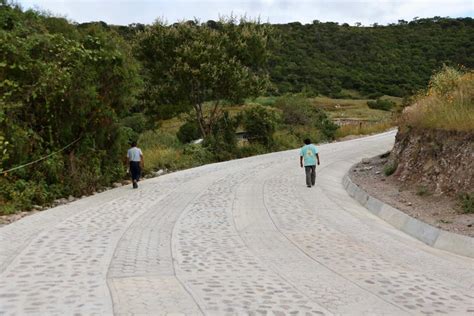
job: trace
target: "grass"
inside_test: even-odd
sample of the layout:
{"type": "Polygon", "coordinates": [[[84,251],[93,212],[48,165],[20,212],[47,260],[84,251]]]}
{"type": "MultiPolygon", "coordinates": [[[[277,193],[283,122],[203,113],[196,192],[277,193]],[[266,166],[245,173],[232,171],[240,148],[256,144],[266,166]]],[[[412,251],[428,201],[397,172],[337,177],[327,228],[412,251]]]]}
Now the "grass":
{"type": "Polygon", "coordinates": [[[173,134],[176,134],[181,126],[185,123],[185,119],[181,116],[177,116],[167,120],[164,120],[160,121],[160,126],[159,130],[165,132],[173,134]]]}
{"type": "MultiPolygon", "coordinates": [[[[371,109],[367,105],[367,101],[371,101],[368,99],[336,99],[325,97],[317,97],[312,99],[312,103],[316,106],[321,108],[327,112],[330,118],[336,121],[355,121],[374,122],[378,122],[391,119],[393,115],[393,112],[371,109]]],[[[401,98],[390,97],[391,100],[395,99],[396,104],[401,104],[401,98]]],[[[383,98],[389,98],[388,96],[383,98]]]]}
{"type": "Polygon", "coordinates": [[[431,80],[428,90],[424,94],[417,96],[413,105],[405,109],[401,117],[400,122],[401,127],[418,127],[432,129],[438,129],[454,131],[474,131],[474,72],[462,73],[451,68],[445,67],[441,72],[434,75],[431,80]]]}
{"type": "Polygon", "coordinates": [[[350,135],[368,135],[383,132],[388,130],[394,127],[394,121],[386,121],[371,123],[373,122],[364,122],[360,121],[360,123],[343,125],[336,131],[336,140],[350,135]]]}

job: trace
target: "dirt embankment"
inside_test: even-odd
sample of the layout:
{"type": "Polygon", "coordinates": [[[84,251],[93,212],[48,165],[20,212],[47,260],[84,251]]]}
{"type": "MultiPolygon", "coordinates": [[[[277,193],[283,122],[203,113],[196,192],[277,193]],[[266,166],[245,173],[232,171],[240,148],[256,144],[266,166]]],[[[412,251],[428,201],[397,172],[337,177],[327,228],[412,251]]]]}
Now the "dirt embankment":
{"type": "Polygon", "coordinates": [[[474,189],[474,150],[473,133],[413,130],[408,132],[399,132],[396,137],[396,142],[391,153],[369,159],[365,159],[350,170],[350,179],[372,196],[404,212],[429,224],[447,231],[474,237],[474,213],[465,213],[460,205],[458,194],[463,193],[472,193],[474,189]],[[385,175],[388,170],[393,170],[396,165],[396,171],[390,175],[385,175]]]}
{"type": "Polygon", "coordinates": [[[399,132],[396,137],[396,141],[388,162],[397,166],[393,176],[403,183],[417,185],[436,195],[446,195],[451,197],[455,197],[461,193],[472,192],[474,189],[474,133],[470,132],[451,132],[439,130],[430,131],[413,129],[405,132],[399,132]]]}

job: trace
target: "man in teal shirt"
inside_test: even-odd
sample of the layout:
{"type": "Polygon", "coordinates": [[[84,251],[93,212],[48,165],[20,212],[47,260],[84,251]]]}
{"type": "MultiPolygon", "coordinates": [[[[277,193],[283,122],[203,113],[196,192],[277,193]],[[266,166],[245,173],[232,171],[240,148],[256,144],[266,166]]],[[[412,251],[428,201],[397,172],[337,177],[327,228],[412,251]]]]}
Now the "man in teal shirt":
{"type": "Polygon", "coordinates": [[[306,176],[306,182],[308,189],[315,185],[316,173],[316,158],[317,160],[317,164],[320,165],[320,161],[317,147],[311,143],[310,139],[306,138],[304,141],[305,145],[301,148],[300,155],[300,163],[301,169],[304,165],[306,176]]]}

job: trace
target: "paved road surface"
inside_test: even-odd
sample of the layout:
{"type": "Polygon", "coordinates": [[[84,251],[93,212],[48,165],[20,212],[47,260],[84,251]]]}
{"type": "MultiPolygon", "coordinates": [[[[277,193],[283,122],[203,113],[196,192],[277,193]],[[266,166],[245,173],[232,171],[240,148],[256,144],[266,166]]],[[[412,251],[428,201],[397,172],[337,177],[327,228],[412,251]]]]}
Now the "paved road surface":
{"type": "Polygon", "coordinates": [[[141,182],[139,190],[123,187],[30,216],[0,229],[0,314],[83,315],[181,314],[194,315],[412,315],[425,314],[474,315],[474,260],[431,248],[393,228],[361,207],[346,194],[341,183],[342,178],[351,165],[363,158],[385,152],[393,145],[394,132],[356,140],[319,146],[322,163],[318,171],[316,188],[305,187],[304,171],[299,168],[298,151],[289,151],[201,167],[141,182]]]}

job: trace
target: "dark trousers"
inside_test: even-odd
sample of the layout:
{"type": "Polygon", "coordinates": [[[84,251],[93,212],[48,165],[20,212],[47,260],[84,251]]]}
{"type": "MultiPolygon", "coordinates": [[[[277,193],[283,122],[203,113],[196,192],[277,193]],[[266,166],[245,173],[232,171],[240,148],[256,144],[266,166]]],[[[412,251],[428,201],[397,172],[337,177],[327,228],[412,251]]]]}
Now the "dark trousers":
{"type": "Polygon", "coordinates": [[[316,166],[314,165],[310,166],[305,166],[306,180],[307,187],[308,186],[315,185],[316,175],[316,166]]]}
{"type": "Polygon", "coordinates": [[[140,179],[141,171],[140,162],[136,161],[130,161],[130,174],[131,172],[132,181],[137,181],[140,179]]]}

